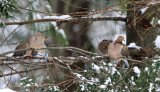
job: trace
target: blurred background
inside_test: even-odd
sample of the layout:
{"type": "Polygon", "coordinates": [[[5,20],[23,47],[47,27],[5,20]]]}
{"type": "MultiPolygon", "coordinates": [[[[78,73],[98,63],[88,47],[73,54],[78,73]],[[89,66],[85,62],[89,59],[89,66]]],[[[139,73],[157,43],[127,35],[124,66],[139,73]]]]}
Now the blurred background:
{"type": "MultiPolygon", "coordinates": [[[[1,29],[1,39],[3,43],[1,45],[1,52],[5,52],[7,51],[14,50],[17,45],[22,41],[27,39],[32,35],[33,35],[39,31],[44,33],[49,39],[49,41],[50,45],[55,46],[72,46],[77,47],[94,52],[95,52],[98,45],[98,42],[102,41],[103,39],[114,40],[120,35],[124,36],[126,35],[125,22],[121,21],[91,21],[85,22],[87,21],[82,22],[68,23],[60,23],[52,22],[34,23],[23,25],[8,25],[1,29]],[[6,41],[3,40],[6,39],[6,41]],[[4,45],[7,44],[6,46],[4,45]],[[12,45],[7,45],[10,44],[12,45]]],[[[96,14],[92,13],[92,11],[105,8],[113,4],[117,4],[120,2],[118,1],[102,1],[104,0],[98,1],[94,0],[89,1],[83,0],[84,1],[60,0],[45,0],[38,0],[18,1],[18,0],[14,2],[19,6],[20,6],[26,9],[16,8],[15,7],[16,14],[13,10],[13,12],[8,11],[8,16],[13,18],[2,18],[0,19],[4,22],[19,22],[24,21],[41,19],[50,18],[55,18],[60,19],[64,17],[67,19],[72,18],[77,18],[84,17],[88,18],[93,17],[120,17],[118,16],[125,17],[126,15],[124,11],[124,13],[120,12],[115,12],[117,11],[103,13],[103,11],[99,13],[96,14]],[[76,14],[76,12],[82,12],[82,14],[76,14]],[[63,15],[69,15],[67,16],[61,16],[63,15]],[[25,10],[28,9],[30,10],[25,10]],[[28,11],[31,10],[33,11],[28,11]]],[[[68,52],[64,53],[60,53],[60,52],[55,53],[51,51],[52,55],[54,56],[58,56],[63,54],[68,55],[72,54],[68,52]]],[[[112,8],[118,9],[122,6],[116,6],[112,8]]],[[[4,1],[5,4],[8,1],[4,1]]]]}
{"type": "MultiPolygon", "coordinates": [[[[60,47],[73,46],[85,50],[93,52],[97,52],[97,47],[99,42],[105,39],[111,40],[115,40],[119,36],[124,36],[126,42],[123,42],[128,45],[133,42],[137,45],[143,47],[145,52],[151,52],[146,55],[150,57],[156,54],[155,49],[160,47],[159,36],[159,17],[160,19],[159,12],[160,14],[159,0],[0,0],[0,13],[1,11],[0,18],[0,53],[3,53],[9,51],[15,50],[16,46],[23,41],[29,39],[33,35],[38,32],[42,32],[46,36],[48,37],[49,41],[49,46],[60,47]],[[25,22],[35,20],[40,20],[42,19],[58,19],[54,21],[43,20],[43,22],[35,22],[24,24],[13,24],[16,22],[25,22]],[[63,22],[60,20],[68,20],[76,18],[81,20],[67,22],[63,22]],[[83,18],[99,18],[96,20],[92,20],[84,21],[83,18]],[[104,20],[100,18],[107,18],[109,18],[104,20]]],[[[75,56],[76,54],[70,51],[66,50],[49,50],[52,57],[63,56],[75,56]]],[[[4,84],[0,88],[4,88],[7,84],[4,84]]],[[[7,56],[12,56],[13,54],[12,52],[11,54],[7,54],[7,56]]],[[[6,79],[2,79],[1,83],[6,79]]]]}

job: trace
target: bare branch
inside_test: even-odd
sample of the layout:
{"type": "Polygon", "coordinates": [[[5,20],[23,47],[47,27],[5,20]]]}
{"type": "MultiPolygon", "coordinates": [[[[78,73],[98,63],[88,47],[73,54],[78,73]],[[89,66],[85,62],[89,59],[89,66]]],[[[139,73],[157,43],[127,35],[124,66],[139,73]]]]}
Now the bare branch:
{"type": "MultiPolygon", "coordinates": [[[[46,47],[48,48],[34,49],[36,50],[49,49],[57,49],[70,50],[71,49],[79,51],[85,53],[93,55],[97,55],[97,53],[93,53],[79,48],[73,47],[46,47]]],[[[5,55],[12,53],[21,51],[25,51],[30,50],[35,48],[28,48],[26,49],[22,49],[10,51],[0,54],[0,57],[5,57],[5,55]]]]}
{"type": "Polygon", "coordinates": [[[105,21],[109,20],[122,21],[126,21],[126,18],[120,17],[101,17],[91,18],[85,17],[87,18],[76,18],[66,19],[68,18],[64,19],[40,19],[27,21],[21,22],[6,22],[5,25],[21,25],[33,23],[44,22],[52,22],[55,21],[53,22],[63,23],[74,22],[89,21],[105,21]]]}

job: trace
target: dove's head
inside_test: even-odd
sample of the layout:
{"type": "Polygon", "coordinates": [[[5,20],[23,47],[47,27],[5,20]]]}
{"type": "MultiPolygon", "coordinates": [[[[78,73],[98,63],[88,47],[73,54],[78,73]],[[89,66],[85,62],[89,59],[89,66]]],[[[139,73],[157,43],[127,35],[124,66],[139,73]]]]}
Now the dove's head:
{"type": "Polygon", "coordinates": [[[46,45],[46,41],[48,40],[46,36],[43,34],[39,32],[37,33],[31,37],[30,41],[30,45],[32,45],[29,47],[36,48],[44,48],[44,45],[46,45]]]}
{"type": "Polygon", "coordinates": [[[121,42],[125,39],[124,38],[123,36],[119,36],[116,40],[116,42],[123,43],[121,42]]]}
{"type": "Polygon", "coordinates": [[[36,34],[32,36],[32,40],[33,39],[38,42],[39,41],[43,41],[48,38],[43,34],[40,32],[36,33],[36,34]]]}
{"type": "Polygon", "coordinates": [[[39,32],[35,34],[34,37],[45,37],[45,35],[39,32]]]}

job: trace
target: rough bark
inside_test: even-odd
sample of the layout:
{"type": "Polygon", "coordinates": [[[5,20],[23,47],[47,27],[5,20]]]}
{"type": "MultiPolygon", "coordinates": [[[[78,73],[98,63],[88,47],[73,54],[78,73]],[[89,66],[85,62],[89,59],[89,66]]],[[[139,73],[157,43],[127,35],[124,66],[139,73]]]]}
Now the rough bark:
{"type": "MultiPolygon", "coordinates": [[[[153,57],[154,53],[154,49],[155,45],[154,42],[158,34],[158,27],[156,26],[158,22],[157,17],[158,17],[157,15],[160,11],[160,6],[151,6],[153,7],[149,7],[142,15],[140,11],[141,10],[128,11],[127,14],[127,21],[126,25],[127,33],[127,44],[132,43],[130,42],[134,42],[138,45],[144,48],[144,51],[147,51],[149,56],[152,55],[153,57]]],[[[141,1],[139,0],[132,0],[133,4],[132,5],[128,5],[128,10],[129,8],[133,8],[137,5],[133,3],[137,2],[135,1],[141,1]]]]}

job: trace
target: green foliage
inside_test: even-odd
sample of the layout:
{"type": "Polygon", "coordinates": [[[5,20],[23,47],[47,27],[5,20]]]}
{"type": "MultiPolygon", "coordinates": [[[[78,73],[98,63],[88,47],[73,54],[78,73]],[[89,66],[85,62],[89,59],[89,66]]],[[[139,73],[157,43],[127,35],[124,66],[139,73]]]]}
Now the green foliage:
{"type": "MultiPolygon", "coordinates": [[[[15,5],[17,1],[15,0],[0,0],[0,16],[1,18],[4,17],[4,19],[8,19],[9,18],[14,19],[13,13],[15,12],[16,13],[20,13],[18,9],[17,9],[15,5]]],[[[1,19],[0,21],[0,27],[4,27],[5,25],[3,21],[1,19]]]]}
{"type": "Polygon", "coordinates": [[[12,4],[16,4],[17,1],[15,0],[1,0],[0,7],[1,16],[5,16],[7,18],[13,18],[15,17],[11,14],[14,12],[16,12],[16,13],[20,11],[12,4]]]}
{"type": "Polygon", "coordinates": [[[36,86],[38,90],[39,88],[41,92],[60,92],[60,90],[58,86],[55,86],[53,81],[52,81],[48,78],[44,79],[44,83],[49,84],[53,84],[53,87],[52,85],[48,86],[45,86],[41,88],[40,89],[34,79],[26,77],[25,77],[21,79],[20,82],[20,86],[25,86],[24,89],[25,87],[25,91],[29,91],[33,89],[34,88],[35,90],[36,86]]]}
{"type": "Polygon", "coordinates": [[[160,59],[156,60],[151,60],[145,59],[142,61],[146,62],[146,61],[152,64],[144,64],[143,67],[140,68],[136,66],[133,67],[133,69],[125,70],[123,73],[118,71],[121,71],[113,67],[111,72],[111,67],[110,63],[105,63],[104,61],[100,61],[97,63],[93,63],[90,65],[88,65],[88,70],[86,70],[81,74],[75,73],[75,75],[81,80],[78,84],[77,82],[78,88],[78,90],[82,92],[107,92],[105,91],[110,92],[110,91],[117,92],[122,92],[122,91],[126,92],[130,91],[131,92],[148,92],[149,90],[155,92],[158,88],[160,84],[160,78],[158,77],[160,73],[160,59]]]}
{"type": "Polygon", "coordinates": [[[5,26],[4,22],[0,20],[0,27],[4,27],[5,26]]]}
{"type": "Polygon", "coordinates": [[[49,84],[53,84],[53,86],[46,86],[41,88],[41,92],[60,92],[60,90],[58,86],[54,86],[55,82],[54,84],[54,81],[53,81],[48,78],[47,77],[44,81],[44,83],[49,84]]]}
{"type": "Polygon", "coordinates": [[[25,77],[20,80],[20,85],[19,86],[26,86],[26,87],[24,87],[25,88],[25,91],[30,91],[32,88],[35,88],[35,86],[32,85],[37,85],[37,84],[34,79],[25,77]],[[28,86],[28,87],[27,87],[28,86]]]}

